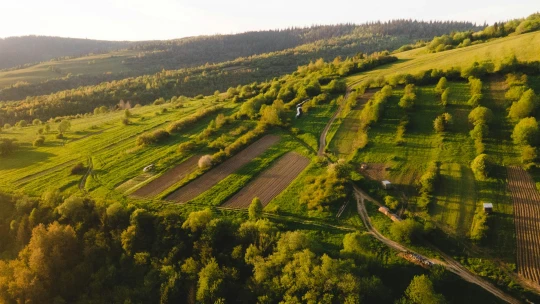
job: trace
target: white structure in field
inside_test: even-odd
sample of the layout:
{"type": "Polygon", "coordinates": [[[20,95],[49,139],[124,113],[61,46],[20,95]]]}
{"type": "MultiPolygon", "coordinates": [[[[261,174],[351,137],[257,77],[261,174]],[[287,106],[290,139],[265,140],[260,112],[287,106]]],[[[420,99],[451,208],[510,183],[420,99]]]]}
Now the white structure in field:
{"type": "Polygon", "coordinates": [[[491,203],[483,203],[483,207],[485,212],[487,213],[491,213],[493,210],[493,204],[491,203]]]}
{"type": "Polygon", "coordinates": [[[382,183],[383,188],[386,189],[391,189],[392,187],[392,186],[391,182],[387,180],[383,180],[382,183]]]}

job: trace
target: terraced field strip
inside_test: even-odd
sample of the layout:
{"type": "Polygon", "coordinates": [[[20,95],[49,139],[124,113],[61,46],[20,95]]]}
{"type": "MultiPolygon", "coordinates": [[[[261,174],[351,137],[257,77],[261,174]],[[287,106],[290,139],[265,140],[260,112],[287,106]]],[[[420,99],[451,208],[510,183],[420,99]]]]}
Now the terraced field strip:
{"type": "Polygon", "coordinates": [[[154,174],[148,173],[143,173],[122,183],[114,189],[120,192],[128,194],[129,193],[140,185],[150,179],[154,176],[154,174]]]}
{"type": "Polygon", "coordinates": [[[275,197],[288,187],[291,182],[305,169],[310,162],[310,159],[293,152],[289,152],[283,156],[268,169],[264,171],[261,175],[251,182],[222,205],[224,207],[243,208],[247,208],[254,197],[259,197],[264,207],[275,197]]]}
{"type": "Polygon", "coordinates": [[[63,169],[75,163],[78,160],[74,159],[76,160],[71,160],[41,171],[31,174],[20,179],[15,182],[18,185],[20,185],[27,182],[50,173],[63,169]]]}
{"type": "Polygon", "coordinates": [[[201,155],[195,155],[186,160],[175,167],[169,170],[160,176],[137,190],[132,194],[133,196],[149,198],[153,197],[164,191],[173,185],[177,182],[181,180],[191,173],[196,169],[198,165],[198,161],[201,155]]]}
{"type": "Polygon", "coordinates": [[[273,145],[279,141],[279,136],[271,135],[266,135],[237,154],[223,163],[204,174],[198,178],[170,194],[166,199],[177,202],[182,203],[186,202],[196,197],[212,187],[228,176],[236,171],[243,166],[250,162],[254,158],[260,155],[273,145]]]}
{"type": "Polygon", "coordinates": [[[507,168],[508,174],[508,184],[513,202],[514,210],[514,218],[516,230],[517,248],[517,255],[518,273],[522,276],[540,285],[540,194],[536,188],[534,182],[528,173],[521,168],[512,166],[507,168]]]}

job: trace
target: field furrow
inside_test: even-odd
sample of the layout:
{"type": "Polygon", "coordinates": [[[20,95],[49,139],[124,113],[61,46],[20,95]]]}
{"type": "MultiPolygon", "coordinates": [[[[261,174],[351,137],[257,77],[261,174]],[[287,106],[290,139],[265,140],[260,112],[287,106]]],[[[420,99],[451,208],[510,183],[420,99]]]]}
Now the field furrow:
{"type": "Polygon", "coordinates": [[[180,188],[168,196],[165,199],[181,203],[186,202],[195,198],[199,195],[208,190],[225,178],[239,169],[264,152],[273,145],[279,141],[279,137],[274,135],[266,135],[237,154],[223,163],[207,172],[200,177],[180,188]]]}
{"type": "Polygon", "coordinates": [[[518,273],[524,277],[539,284],[540,284],[540,195],[535,186],[534,182],[528,173],[519,167],[508,167],[508,184],[514,205],[514,216],[516,228],[518,273]]]}
{"type": "Polygon", "coordinates": [[[278,195],[306,168],[310,161],[309,159],[293,152],[289,152],[283,156],[273,165],[223,204],[224,207],[247,208],[254,197],[258,197],[265,207],[272,199],[278,195]]]}

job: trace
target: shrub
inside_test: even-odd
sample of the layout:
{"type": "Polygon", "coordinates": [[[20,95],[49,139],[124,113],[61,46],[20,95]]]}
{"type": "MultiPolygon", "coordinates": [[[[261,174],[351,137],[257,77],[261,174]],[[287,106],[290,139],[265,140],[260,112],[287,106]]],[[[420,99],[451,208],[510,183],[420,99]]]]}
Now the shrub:
{"type": "Polygon", "coordinates": [[[185,118],[181,120],[175,121],[168,125],[166,129],[169,133],[178,133],[202,119],[212,114],[213,114],[222,109],[222,105],[209,108],[205,109],[199,109],[195,114],[185,118]]]}
{"type": "Polygon", "coordinates": [[[533,116],[528,118],[524,118],[519,121],[514,128],[512,135],[514,142],[519,145],[528,145],[535,146],[538,141],[539,129],[537,121],[533,116]]]}
{"type": "Polygon", "coordinates": [[[478,106],[472,110],[468,116],[469,121],[474,125],[481,124],[488,124],[492,121],[493,117],[493,113],[490,109],[486,107],[478,106]]]}
{"type": "Polygon", "coordinates": [[[139,146],[143,146],[155,144],[159,143],[168,138],[170,135],[168,132],[162,129],[159,129],[152,132],[150,132],[144,133],[138,136],[136,140],[136,144],[139,146]]]}
{"type": "Polygon", "coordinates": [[[204,155],[199,159],[198,163],[198,167],[202,169],[207,169],[211,167],[213,163],[212,160],[212,156],[210,155],[204,155]]]}
{"type": "Polygon", "coordinates": [[[528,90],[524,92],[517,102],[513,102],[510,108],[509,117],[516,120],[524,118],[531,115],[536,108],[538,103],[536,95],[532,89],[528,89],[528,90]]]}
{"type": "Polygon", "coordinates": [[[82,162],[79,162],[71,168],[71,174],[73,175],[84,174],[86,172],[86,168],[82,162]]]}
{"type": "Polygon", "coordinates": [[[525,146],[523,146],[521,152],[522,163],[525,164],[531,163],[535,161],[537,158],[537,149],[534,147],[527,145],[525,146]]]}
{"type": "Polygon", "coordinates": [[[389,209],[396,210],[399,205],[399,201],[395,198],[391,196],[387,196],[384,198],[385,204],[389,209]]]}
{"type": "Polygon", "coordinates": [[[471,168],[473,172],[477,179],[482,180],[486,179],[488,176],[490,169],[491,163],[487,155],[485,154],[479,154],[471,163],[471,168]]]}
{"type": "Polygon", "coordinates": [[[471,96],[471,97],[468,101],[468,105],[472,107],[477,107],[479,106],[481,101],[483,97],[483,95],[481,94],[475,94],[471,96]]]}
{"type": "Polygon", "coordinates": [[[480,210],[475,213],[473,220],[473,224],[471,228],[470,237],[472,241],[478,242],[482,240],[485,236],[488,230],[487,222],[488,216],[482,209],[480,212],[480,210]]]}
{"type": "Polygon", "coordinates": [[[435,91],[439,94],[441,94],[446,90],[447,86],[447,81],[446,77],[441,77],[438,82],[438,83],[435,88],[435,91]]]}
{"type": "Polygon", "coordinates": [[[43,136],[37,136],[39,137],[35,139],[33,143],[33,145],[34,147],[43,146],[43,145],[45,141],[45,137],[43,136]]]}
{"type": "Polygon", "coordinates": [[[449,88],[446,88],[441,95],[441,103],[443,106],[447,106],[448,102],[448,98],[450,90],[449,88]]]}
{"type": "Polygon", "coordinates": [[[196,144],[192,141],[187,141],[189,142],[181,143],[178,147],[178,152],[181,153],[186,153],[192,151],[196,146],[196,144]]]}
{"type": "Polygon", "coordinates": [[[422,225],[412,219],[406,219],[402,221],[394,222],[390,227],[390,233],[394,239],[400,242],[406,243],[410,243],[413,238],[420,235],[422,232],[422,225]]]}

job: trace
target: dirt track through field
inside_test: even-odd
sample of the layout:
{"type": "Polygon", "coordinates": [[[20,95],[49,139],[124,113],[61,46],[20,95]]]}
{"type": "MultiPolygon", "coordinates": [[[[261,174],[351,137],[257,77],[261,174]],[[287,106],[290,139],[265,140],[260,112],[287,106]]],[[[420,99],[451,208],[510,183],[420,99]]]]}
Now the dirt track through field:
{"type": "Polygon", "coordinates": [[[244,208],[248,207],[254,197],[259,197],[264,207],[275,197],[281,193],[307,166],[310,162],[309,159],[293,152],[289,152],[283,156],[268,169],[264,171],[261,175],[251,182],[223,204],[222,207],[244,208]]]}
{"type": "Polygon", "coordinates": [[[181,180],[191,173],[196,170],[198,165],[198,161],[201,156],[200,155],[196,155],[191,157],[152,181],[137,190],[132,194],[133,196],[149,198],[153,197],[157,195],[173,185],[177,182],[181,180]]]}
{"type": "Polygon", "coordinates": [[[193,199],[212,187],[228,176],[236,171],[264,152],[273,145],[279,141],[279,136],[271,135],[266,135],[237,154],[223,163],[207,172],[200,177],[177,190],[167,197],[166,199],[180,203],[183,203],[193,199]]]}
{"type": "Polygon", "coordinates": [[[536,188],[534,182],[528,173],[519,167],[508,167],[508,185],[513,202],[514,210],[514,218],[516,229],[518,273],[525,278],[534,282],[540,285],[540,194],[536,188]]]}

